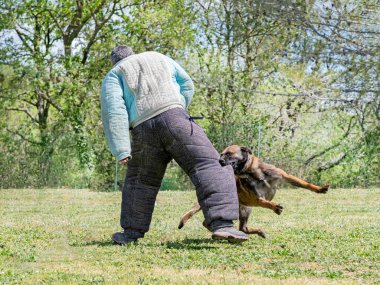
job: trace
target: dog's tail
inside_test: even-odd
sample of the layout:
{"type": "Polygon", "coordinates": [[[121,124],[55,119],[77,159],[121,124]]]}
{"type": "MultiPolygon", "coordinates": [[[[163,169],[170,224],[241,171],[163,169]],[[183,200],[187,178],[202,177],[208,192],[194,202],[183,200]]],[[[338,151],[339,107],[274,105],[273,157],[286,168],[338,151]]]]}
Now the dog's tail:
{"type": "Polygon", "coordinates": [[[190,218],[195,214],[201,210],[200,204],[196,203],[191,210],[181,217],[178,227],[178,229],[181,229],[190,218]]]}

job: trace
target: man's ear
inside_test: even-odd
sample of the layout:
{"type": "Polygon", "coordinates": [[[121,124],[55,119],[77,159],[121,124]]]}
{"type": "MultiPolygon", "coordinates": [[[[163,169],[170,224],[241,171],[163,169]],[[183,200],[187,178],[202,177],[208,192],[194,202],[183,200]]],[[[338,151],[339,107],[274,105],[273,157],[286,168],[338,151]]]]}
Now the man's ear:
{"type": "Polygon", "coordinates": [[[241,147],[241,151],[244,152],[251,154],[252,154],[252,150],[247,147],[243,147],[245,146],[241,147]]]}

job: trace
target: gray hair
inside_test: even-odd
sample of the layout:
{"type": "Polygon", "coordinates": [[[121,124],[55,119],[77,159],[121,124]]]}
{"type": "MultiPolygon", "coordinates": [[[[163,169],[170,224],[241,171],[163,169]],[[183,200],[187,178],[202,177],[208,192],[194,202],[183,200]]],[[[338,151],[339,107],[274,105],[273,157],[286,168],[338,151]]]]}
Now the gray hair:
{"type": "Polygon", "coordinates": [[[111,53],[110,58],[112,65],[114,65],[120,61],[121,60],[129,56],[134,54],[134,53],[131,47],[124,45],[120,45],[113,49],[111,53]]]}

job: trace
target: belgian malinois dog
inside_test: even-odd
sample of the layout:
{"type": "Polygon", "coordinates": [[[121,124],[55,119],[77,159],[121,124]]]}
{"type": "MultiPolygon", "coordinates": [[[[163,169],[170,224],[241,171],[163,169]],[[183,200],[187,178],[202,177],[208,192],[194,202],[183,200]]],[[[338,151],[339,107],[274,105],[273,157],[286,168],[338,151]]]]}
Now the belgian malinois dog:
{"type": "MultiPolygon", "coordinates": [[[[271,201],[274,197],[276,193],[276,189],[281,182],[286,182],[294,186],[304,188],[316,193],[325,193],[329,190],[329,185],[319,186],[309,183],[297,177],[288,174],[283,170],[272,165],[263,162],[253,155],[249,148],[236,145],[231,145],[222,151],[219,162],[223,166],[230,165],[233,167],[236,181],[239,204],[239,230],[249,234],[257,234],[265,239],[265,232],[260,229],[250,229],[247,225],[248,219],[251,212],[251,207],[261,207],[273,210],[276,214],[280,215],[283,210],[282,206],[271,201]]],[[[197,202],[191,210],[181,217],[178,228],[182,228],[184,225],[193,215],[201,210],[200,206],[197,202]]]]}

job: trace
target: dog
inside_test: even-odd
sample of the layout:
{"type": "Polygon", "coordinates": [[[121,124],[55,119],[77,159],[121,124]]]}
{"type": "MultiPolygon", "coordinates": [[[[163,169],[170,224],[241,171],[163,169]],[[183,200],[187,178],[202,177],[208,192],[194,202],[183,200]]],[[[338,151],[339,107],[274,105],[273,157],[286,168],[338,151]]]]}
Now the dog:
{"type": "MultiPolygon", "coordinates": [[[[277,188],[281,182],[286,182],[294,186],[304,188],[316,193],[326,193],[329,189],[329,185],[319,186],[309,183],[295,176],[289,175],[285,171],[270,164],[265,163],[253,155],[251,150],[246,147],[236,145],[232,145],[224,149],[221,154],[219,162],[222,166],[231,165],[234,169],[239,205],[239,230],[249,234],[256,234],[264,238],[267,236],[262,229],[256,229],[248,228],[247,223],[253,207],[261,207],[273,210],[276,214],[280,215],[283,210],[282,206],[271,201],[275,196],[277,188]]],[[[178,228],[181,229],[184,225],[193,215],[201,210],[200,206],[197,202],[191,210],[181,217],[178,228]]],[[[203,223],[206,228],[208,227],[203,223]]]]}

